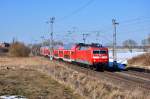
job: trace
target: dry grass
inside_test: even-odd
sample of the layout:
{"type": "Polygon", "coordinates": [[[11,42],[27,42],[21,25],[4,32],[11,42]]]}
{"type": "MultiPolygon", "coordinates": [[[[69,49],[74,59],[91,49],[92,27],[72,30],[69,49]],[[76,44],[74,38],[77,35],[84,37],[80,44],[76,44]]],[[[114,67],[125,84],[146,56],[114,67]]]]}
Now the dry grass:
{"type": "Polygon", "coordinates": [[[46,75],[31,69],[19,69],[15,68],[17,69],[5,69],[1,70],[0,75],[0,95],[21,95],[26,97],[30,99],[83,99],[78,95],[73,93],[73,90],[68,87],[66,87],[60,84],[59,83],[48,76],[46,76],[46,75]]]}
{"type": "Polygon", "coordinates": [[[150,53],[145,53],[147,54],[143,54],[132,58],[133,59],[128,60],[128,63],[131,65],[139,65],[146,66],[150,66],[150,53]]]}
{"type": "MultiPolygon", "coordinates": [[[[148,99],[150,98],[149,93],[144,93],[141,91],[135,88],[134,90],[122,90],[118,87],[112,85],[114,84],[110,84],[109,81],[98,80],[98,79],[91,77],[81,73],[79,73],[73,70],[57,66],[55,67],[55,71],[51,70],[50,75],[54,77],[58,82],[63,83],[66,85],[72,86],[71,87],[71,88],[76,90],[77,93],[81,93],[80,94],[88,99],[120,99],[138,99],[139,96],[139,99],[148,99]]],[[[45,70],[44,72],[46,72],[45,70]]]]}
{"type": "MultiPolygon", "coordinates": [[[[150,94],[148,93],[144,93],[136,88],[132,90],[123,90],[119,88],[119,84],[118,87],[113,85],[113,84],[108,81],[104,81],[103,79],[100,80],[86,75],[82,73],[80,73],[71,69],[66,66],[57,64],[52,61],[45,60],[44,58],[36,57],[31,57],[29,58],[19,58],[21,59],[16,58],[12,59],[10,58],[6,58],[2,60],[0,59],[2,62],[1,66],[8,65],[6,66],[10,66],[7,68],[12,68],[10,64],[12,64],[20,67],[21,68],[29,68],[35,70],[37,70],[45,74],[50,76],[58,82],[66,86],[68,86],[72,89],[75,90],[74,94],[77,93],[84,97],[85,97],[88,99],[150,99],[150,94]],[[19,60],[16,62],[12,61],[14,60],[19,60]]],[[[17,67],[12,67],[15,68],[17,67]]]]}

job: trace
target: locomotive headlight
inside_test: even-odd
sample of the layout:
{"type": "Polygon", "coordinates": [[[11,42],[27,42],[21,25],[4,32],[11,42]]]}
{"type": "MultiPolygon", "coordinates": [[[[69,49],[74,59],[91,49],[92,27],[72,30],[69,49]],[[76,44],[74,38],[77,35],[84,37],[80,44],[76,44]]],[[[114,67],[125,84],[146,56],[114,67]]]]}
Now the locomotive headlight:
{"type": "Polygon", "coordinates": [[[98,56],[93,56],[94,59],[101,58],[98,56]]]}

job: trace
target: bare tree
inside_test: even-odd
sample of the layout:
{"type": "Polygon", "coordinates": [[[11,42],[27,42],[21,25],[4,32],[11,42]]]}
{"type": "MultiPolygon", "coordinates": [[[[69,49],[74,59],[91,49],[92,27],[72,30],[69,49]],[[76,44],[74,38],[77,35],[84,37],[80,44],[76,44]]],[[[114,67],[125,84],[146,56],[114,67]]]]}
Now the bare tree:
{"type": "Polygon", "coordinates": [[[150,44],[150,34],[147,39],[147,42],[149,46],[150,44]]]}
{"type": "Polygon", "coordinates": [[[143,39],[141,42],[142,46],[144,51],[146,51],[147,41],[147,39],[143,39]]]}
{"type": "Polygon", "coordinates": [[[148,50],[150,47],[150,34],[149,36],[141,41],[141,43],[143,47],[144,51],[148,51],[148,50]]]}
{"type": "Polygon", "coordinates": [[[130,39],[123,41],[122,45],[127,48],[128,48],[131,53],[133,49],[134,48],[138,45],[137,42],[131,39],[130,39]]]}

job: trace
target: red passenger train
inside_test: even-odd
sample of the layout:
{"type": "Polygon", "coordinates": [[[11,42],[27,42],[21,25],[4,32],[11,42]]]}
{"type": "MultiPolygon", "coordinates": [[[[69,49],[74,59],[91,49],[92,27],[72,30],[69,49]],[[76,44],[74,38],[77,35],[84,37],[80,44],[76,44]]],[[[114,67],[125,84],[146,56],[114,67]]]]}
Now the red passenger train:
{"type": "MultiPolygon", "coordinates": [[[[80,44],[75,44],[74,46],[69,49],[61,48],[55,49],[53,50],[53,54],[51,56],[53,56],[54,59],[61,59],[65,61],[72,62],[74,62],[84,64],[93,68],[96,68],[97,70],[104,69],[106,66],[107,68],[108,62],[109,64],[109,59],[108,48],[101,46],[103,45],[97,44],[90,44],[78,43],[80,44]]],[[[41,55],[47,56],[48,53],[50,57],[50,51],[49,52],[48,48],[41,47],[40,51],[41,55]]]]}
{"type": "Polygon", "coordinates": [[[49,56],[50,54],[49,47],[47,46],[45,47],[41,47],[40,50],[40,55],[45,56],[49,56]]]}

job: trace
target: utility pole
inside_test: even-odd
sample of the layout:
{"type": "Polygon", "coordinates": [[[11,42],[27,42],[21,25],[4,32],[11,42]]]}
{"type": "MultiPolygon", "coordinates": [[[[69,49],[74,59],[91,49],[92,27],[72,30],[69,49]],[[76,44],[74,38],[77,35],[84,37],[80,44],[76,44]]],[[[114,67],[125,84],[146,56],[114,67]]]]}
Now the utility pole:
{"type": "Polygon", "coordinates": [[[68,42],[71,42],[72,41],[71,34],[72,36],[72,31],[68,31],[67,35],[68,39],[67,37],[68,42]]]}
{"type": "Polygon", "coordinates": [[[50,24],[51,31],[50,36],[51,36],[50,39],[50,60],[54,59],[53,58],[53,47],[54,49],[53,45],[54,46],[53,33],[53,26],[55,18],[56,17],[51,17],[49,21],[46,23],[50,24]]]}
{"type": "Polygon", "coordinates": [[[115,63],[117,62],[117,58],[116,47],[116,25],[119,25],[119,23],[117,23],[115,19],[112,19],[112,24],[114,29],[113,32],[113,62],[114,64],[112,65],[117,65],[115,63]]]}
{"type": "Polygon", "coordinates": [[[83,33],[82,36],[83,34],[83,40],[85,44],[86,40],[86,39],[89,34],[87,34],[83,33]]]}
{"type": "Polygon", "coordinates": [[[101,33],[97,32],[96,37],[96,42],[99,43],[99,38],[100,34],[101,33]]]}
{"type": "Polygon", "coordinates": [[[12,42],[13,44],[17,42],[17,38],[15,37],[14,36],[12,42]]]}
{"type": "Polygon", "coordinates": [[[44,36],[41,36],[42,42],[42,48],[44,45],[44,36]]]}

